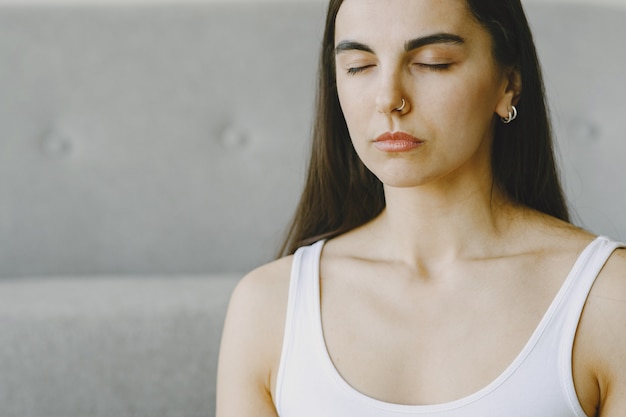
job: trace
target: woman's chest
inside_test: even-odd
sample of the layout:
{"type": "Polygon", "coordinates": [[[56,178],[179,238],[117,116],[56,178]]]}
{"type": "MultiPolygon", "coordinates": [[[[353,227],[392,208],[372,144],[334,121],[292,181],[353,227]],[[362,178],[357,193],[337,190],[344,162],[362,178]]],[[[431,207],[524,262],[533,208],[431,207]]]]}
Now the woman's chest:
{"type": "Polygon", "coordinates": [[[428,404],[448,402],[470,395],[489,385],[507,370],[521,354],[537,330],[558,291],[563,279],[548,281],[540,276],[541,272],[530,266],[524,274],[520,268],[503,269],[497,266],[479,273],[474,268],[465,268],[463,277],[455,280],[452,274],[459,274],[458,267],[454,272],[442,273],[439,280],[424,281],[394,277],[393,273],[373,270],[374,274],[362,273],[358,276],[322,279],[321,296],[321,318],[325,347],[334,366],[343,379],[361,393],[385,401],[402,404],[428,404]]]}

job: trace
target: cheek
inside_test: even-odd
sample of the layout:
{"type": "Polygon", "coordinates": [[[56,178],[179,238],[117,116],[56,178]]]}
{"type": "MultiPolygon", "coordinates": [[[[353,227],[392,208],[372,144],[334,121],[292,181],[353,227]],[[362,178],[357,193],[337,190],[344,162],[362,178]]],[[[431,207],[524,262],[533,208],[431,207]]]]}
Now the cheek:
{"type": "Polygon", "coordinates": [[[487,76],[478,77],[467,74],[466,76],[457,78],[450,82],[440,84],[430,91],[422,104],[424,112],[434,124],[434,118],[438,118],[437,125],[451,129],[451,133],[463,133],[478,136],[481,140],[490,130],[498,101],[498,92],[494,87],[496,83],[495,78],[487,76]]]}
{"type": "Polygon", "coordinates": [[[368,120],[372,119],[371,114],[368,114],[368,110],[371,106],[367,103],[371,103],[371,99],[366,96],[363,91],[355,91],[355,89],[345,88],[338,84],[338,94],[340,106],[346,122],[351,137],[359,137],[362,135],[359,130],[366,130],[368,126],[368,120]]]}
{"type": "Polygon", "coordinates": [[[356,92],[343,89],[338,85],[338,91],[339,101],[348,130],[350,140],[355,151],[361,161],[370,169],[371,169],[368,154],[367,147],[368,140],[373,139],[370,137],[376,130],[375,126],[371,126],[373,118],[371,112],[368,113],[368,99],[364,96],[363,92],[356,92]]]}
{"type": "Polygon", "coordinates": [[[365,101],[362,92],[360,95],[359,90],[355,88],[354,83],[350,83],[349,80],[345,81],[344,82],[340,76],[337,80],[337,92],[340,104],[343,111],[347,113],[351,114],[353,109],[357,103],[365,101]]]}

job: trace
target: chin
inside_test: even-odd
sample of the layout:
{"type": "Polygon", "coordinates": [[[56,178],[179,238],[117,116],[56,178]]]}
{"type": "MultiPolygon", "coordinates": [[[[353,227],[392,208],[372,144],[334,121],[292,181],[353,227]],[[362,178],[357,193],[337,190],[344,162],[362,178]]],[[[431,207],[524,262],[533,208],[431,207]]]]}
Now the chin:
{"type": "Polygon", "coordinates": [[[429,183],[431,179],[421,176],[417,175],[410,176],[403,172],[402,175],[376,175],[378,179],[382,182],[385,187],[400,188],[413,188],[422,186],[429,183]]]}
{"type": "Polygon", "coordinates": [[[417,187],[426,184],[435,178],[433,175],[429,175],[421,170],[417,169],[415,162],[409,163],[397,163],[401,161],[393,161],[394,163],[389,164],[388,162],[382,166],[374,164],[366,167],[386,186],[397,188],[408,188],[417,187]]]}

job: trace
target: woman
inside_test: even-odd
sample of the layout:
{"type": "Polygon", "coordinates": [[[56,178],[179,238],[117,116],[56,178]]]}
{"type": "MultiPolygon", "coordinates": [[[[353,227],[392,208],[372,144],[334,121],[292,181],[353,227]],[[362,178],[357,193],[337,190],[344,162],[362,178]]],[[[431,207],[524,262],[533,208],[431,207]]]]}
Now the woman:
{"type": "Polygon", "coordinates": [[[626,252],[616,243],[572,226],[557,177],[539,67],[530,31],[519,0],[331,0],[322,51],[316,132],[308,180],[283,254],[291,254],[251,272],[234,291],[225,325],[218,375],[217,417],[269,416],[294,417],[481,416],[619,416],[626,408],[626,252]]]}

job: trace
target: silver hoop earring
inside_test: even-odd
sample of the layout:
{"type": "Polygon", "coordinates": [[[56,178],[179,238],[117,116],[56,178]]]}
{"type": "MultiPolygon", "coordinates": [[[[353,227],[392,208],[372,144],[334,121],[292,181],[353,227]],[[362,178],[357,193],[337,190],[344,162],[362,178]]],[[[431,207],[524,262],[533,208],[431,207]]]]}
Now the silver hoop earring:
{"type": "Polygon", "coordinates": [[[399,111],[400,112],[405,108],[406,102],[404,98],[402,98],[402,103],[400,107],[394,109],[395,111],[399,111]]]}
{"type": "Polygon", "coordinates": [[[517,118],[518,114],[518,112],[515,106],[511,106],[512,110],[507,113],[509,113],[507,118],[501,118],[502,122],[506,124],[508,124],[510,123],[517,118]]]}

